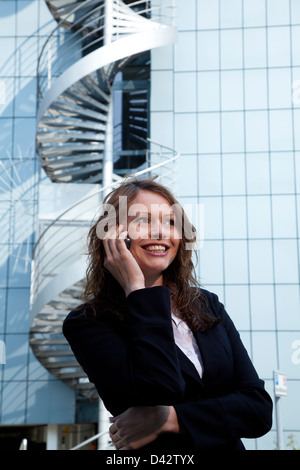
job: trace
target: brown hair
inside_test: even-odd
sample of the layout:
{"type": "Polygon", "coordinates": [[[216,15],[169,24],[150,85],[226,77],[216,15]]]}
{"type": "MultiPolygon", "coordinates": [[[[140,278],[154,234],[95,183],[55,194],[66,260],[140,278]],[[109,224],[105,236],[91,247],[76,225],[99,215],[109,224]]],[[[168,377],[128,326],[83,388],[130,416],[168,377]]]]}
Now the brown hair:
{"type": "MultiPolygon", "coordinates": [[[[173,195],[167,188],[151,179],[140,180],[133,178],[129,178],[105,197],[103,204],[108,204],[113,206],[116,212],[117,224],[120,216],[119,197],[126,196],[128,205],[134,200],[138,192],[144,190],[153,192],[163,196],[170,204],[181,208],[181,214],[184,218],[184,224],[189,224],[188,230],[183,230],[177,254],[170,266],[163,273],[163,284],[170,289],[171,299],[182,319],[187,322],[192,331],[204,330],[214,325],[216,321],[209,313],[207,300],[201,289],[195,275],[194,265],[192,259],[193,250],[185,249],[185,243],[196,243],[196,231],[185,215],[183,210],[173,195]],[[191,234],[191,238],[187,238],[186,233],[191,234]]],[[[92,307],[97,316],[102,311],[109,311],[122,319],[126,313],[125,302],[125,294],[121,286],[103,265],[105,252],[102,240],[97,234],[97,224],[108,216],[105,210],[91,228],[88,235],[88,249],[89,261],[86,276],[86,285],[83,296],[86,304],[92,307]]]]}

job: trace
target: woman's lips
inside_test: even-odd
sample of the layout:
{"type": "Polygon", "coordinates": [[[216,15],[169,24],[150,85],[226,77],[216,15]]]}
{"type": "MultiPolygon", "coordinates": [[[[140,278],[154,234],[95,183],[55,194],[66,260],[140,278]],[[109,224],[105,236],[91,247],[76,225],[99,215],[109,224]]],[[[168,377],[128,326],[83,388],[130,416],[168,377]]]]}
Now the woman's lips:
{"type": "Polygon", "coordinates": [[[156,256],[165,256],[169,248],[167,245],[161,244],[148,244],[141,247],[148,253],[148,254],[156,256]]]}

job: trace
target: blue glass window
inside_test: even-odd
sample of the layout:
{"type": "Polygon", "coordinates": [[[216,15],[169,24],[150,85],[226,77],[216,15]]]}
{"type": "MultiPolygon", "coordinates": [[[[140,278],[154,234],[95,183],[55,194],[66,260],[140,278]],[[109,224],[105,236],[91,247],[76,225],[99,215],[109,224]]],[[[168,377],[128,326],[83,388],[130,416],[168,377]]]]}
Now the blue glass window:
{"type": "Polygon", "coordinates": [[[244,26],[248,27],[249,26],[264,26],[266,23],[266,13],[265,2],[258,0],[244,0],[243,4],[244,12],[244,26]]]}
{"type": "Polygon", "coordinates": [[[247,242],[243,240],[224,240],[225,276],[225,282],[229,284],[248,284],[248,272],[247,249],[247,242]]]}
{"type": "Polygon", "coordinates": [[[249,258],[250,280],[251,283],[273,283],[273,268],[272,247],[269,240],[249,240],[249,258]]]}
{"type": "Polygon", "coordinates": [[[272,199],[273,223],[273,233],[274,237],[281,238],[288,237],[286,238],[292,237],[296,238],[296,216],[295,197],[287,195],[282,195],[278,196],[273,196],[272,199]]]}
{"type": "Polygon", "coordinates": [[[173,75],[171,71],[152,71],[151,76],[151,109],[154,111],[170,111],[173,107],[173,75]]]}
{"type": "MultiPolygon", "coordinates": [[[[181,154],[187,153],[191,154],[195,154],[197,151],[197,142],[196,113],[184,113],[180,114],[175,114],[175,148],[179,150],[181,154]],[[181,131],[185,128],[185,132],[181,131]]],[[[161,141],[164,142],[164,140],[161,141]]]]}
{"type": "Polygon", "coordinates": [[[297,240],[279,240],[274,240],[274,257],[275,279],[275,283],[299,283],[298,261],[296,256],[297,250],[297,240]]]}
{"type": "Polygon", "coordinates": [[[198,64],[198,70],[210,70],[219,69],[219,31],[200,31],[197,35],[198,43],[197,41],[198,64]]]}
{"type": "Polygon", "coordinates": [[[244,285],[235,285],[231,286],[226,284],[225,290],[225,294],[226,302],[225,307],[228,313],[234,322],[239,331],[242,330],[250,330],[249,305],[249,291],[248,286],[244,285]]]}
{"type": "Polygon", "coordinates": [[[243,109],[244,105],[243,100],[243,76],[242,71],[222,71],[221,74],[221,96],[222,100],[221,104],[222,110],[239,110],[243,109]]]}
{"type": "Polygon", "coordinates": [[[255,154],[247,154],[246,157],[247,181],[247,190],[249,194],[270,194],[270,178],[269,159],[269,155],[266,153],[257,153],[255,154]]]}
{"type": "Polygon", "coordinates": [[[191,71],[196,70],[196,32],[180,32],[180,42],[179,40],[175,49],[175,71],[191,71]]]}
{"type": "Polygon", "coordinates": [[[300,26],[292,26],[292,60],[293,66],[298,65],[299,67],[300,63],[300,26]]]}
{"type": "Polygon", "coordinates": [[[268,136],[268,116],[267,111],[249,111],[245,113],[246,135],[246,148],[248,152],[259,152],[268,151],[269,147],[268,136]]]}
{"type": "Polygon", "coordinates": [[[222,150],[229,153],[234,152],[240,152],[244,151],[244,144],[245,146],[244,137],[244,116],[243,112],[222,112],[222,150]]]}
{"type": "Polygon", "coordinates": [[[275,317],[274,290],[273,285],[250,285],[251,301],[251,322],[253,330],[276,330],[275,317]]]}
{"type": "Polygon", "coordinates": [[[246,238],[247,235],[246,230],[246,205],[245,198],[236,196],[237,197],[224,197],[223,201],[224,215],[224,237],[229,239],[240,238],[246,238]]]}
{"type": "Polygon", "coordinates": [[[245,108],[248,110],[259,110],[267,108],[267,96],[268,98],[267,89],[267,78],[266,69],[253,69],[251,70],[245,70],[245,80],[244,84],[245,88],[245,108]]]}
{"type": "Polygon", "coordinates": [[[204,244],[198,255],[199,256],[200,274],[200,281],[203,285],[214,284],[223,284],[223,266],[222,243],[219,241],[213,241],[205,240],[204,244]]]}
{"type": "Polygon", "coordinates": [[[199,153],[215,153],[220,151],[220,118],[218,113],[198,113],[198,149],[199,153]]]}
{"type": "Polygon", "coordinates": [[[228,69],[241,68],[243,67],[242,32],[241,28],[236,30],[221,30],[221,65],[223,69],[228,69]]]}
{"type": "Polygon", "coordinates": [[[273,194],[294,193],[295,191],[295,182],[293,154],[292,152],[290,153],[281,152],[277,153],[272,153],[270,163],[271,161],[271,170],[272,186],[272,190],[273,194]]]}
{"type": "Polygon", "coordinates": [[[292,94],[292,90],[291,85],[292,81],[291,74],[291,70],[287,68],[282,68],[278,69],[269,69],[269,104],[270,108],[288,108],[291,106],[292,94]]]}
{"type": "Polygon", "coordinates": [[[300,318],[299,314],[300,310],[299,287],[298,285],[276,285],[275,289],[276,295],[276,303],[277,323],[279,330],[300,330],[300,318]]]}
{"type": "MultiPolygon", "coordinates": [[[[219,0],[210,0],[208,3],[207,0],[197,0],[197,24],[199,29],[214,29],[219,27],[219,0]]],[[[184,2],[185,7],[187,2],[184,2]]]]}
{"type": "Polygon", "coordinates": [[[221,195],[221,180],[220,155],[199,155],[198,165],[199,173],[198,179],[199,181],[199,193],[201,196],[210,195],[221,195]]]}
{"type": "Polygon", "coordinates": [[[292,118],[292,114],[290,110],[279,110],[281,111],[274,110],[270,110],[270,145],[272,150],[293,150],[293,135],[292,118]]]}
{"type": "Polygon", "coordinates": [[[273,379],[273,371],[278,368],[277,359],[277,350],[276,337],[273,332],[266,332],[268,331],[259,332],[257,331],[252,333],[253,355],[253,362],[256,369],[261,378],[268,379],[266,378],[273,379]]]}
{"type": "Polygon", "coordinates": [[[264,195],[266,196],[254,196],[248,197],[247,205],[248,209],[248,230],[249,238],[267,238],[271,237],[271,215],[270,211],[271,205],[270,200],[270,196],[264,195]]]}
{"type": "Polygon", "coordinates": [[[198,111],[214,111],[219,110],[220,102],[220,83],[219,72],[214,71],[212,72],[199,72],[198,75],[198,111]]]}
{"type": "Polygon", "coordinates": [[[255,67],[266,67],[266,28],[255,28],[253,29],[244,29],[244,62],[246,68],[255,67]]]}
{"type": "Polygon", "coordinates": [[[284,66],[290,66],[290,32],[289,27],[282,26],[284,27],[272,27],[268,28],[268,63],[269,67],[284,66]]]}
{"type": "Polygon", "coordinates": [[[272,26],[273,25],[279,25],[288,24],[290,23],[289,10],[289,0],[273,0],[267,2],[267,21],[268,25],[272,26]]]}
{"type": "Polygon", "coordinates": [[[242,0],[226,0],[226,2],[220,2],[220,28],[233,28],[242,26],[242,0]]]}
{"type": "Polygon", "coordinates": [[[271,233],[271,205],[270,196],[252,196],[248,198],[248,228],[249,238],[270,238],[272,234],[271,233]]]}
{"type": "Polygon", "coordinates": [[[222,158],[223,160],[222,166],[223,184],[223,195],[233,195],[238,194],[240,195],[245,193],[245,162],[243,154],[236,154],[230,155],[224,154],[222,158]]]}
{"type": "MultiPolygon", "coordinates": [[[[175,74],[175,93],[174,104],[175,112],[196,112],[196,102],[195,98],[196,94],[196,77],[195,73],[186,73],[182,72],[175,74]]],[[[172,87],[170,86],[170,90],[172,91],[172,87]]]]}

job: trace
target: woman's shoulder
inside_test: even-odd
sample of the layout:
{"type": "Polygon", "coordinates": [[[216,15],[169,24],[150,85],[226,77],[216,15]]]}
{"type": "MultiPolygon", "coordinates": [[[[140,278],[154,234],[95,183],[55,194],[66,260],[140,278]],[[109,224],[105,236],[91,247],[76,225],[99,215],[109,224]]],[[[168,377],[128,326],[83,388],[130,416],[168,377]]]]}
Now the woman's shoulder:
{"type": "Polygon", "coordinates": [[[200,290],[201,294],[205,296],[208,301],[213,302],[218,301],[218,297],[215,293],[201,287],[200,290]]]}
{"type": "Polygon", "coordinates": [[[91,305],[87,304],[82,304],[75,308],[68,314],[64,320],[64,324],[74,323],[81,322],[79,323],[85,322],[89,322],[96,318],[94,309],[91,305]]]}
{"type": "Polygon", "coordinates": [[[107,324],[116,326],[115,324],[120,322],[120,319],[115,315],[113,313],[101,308],[99,305],[94,305],[90,303],[85,303],[80,305],[74,309],[68,314],[64,320],[63,325],[64,329],[69,327],[76,326],[82,327],[94,324],[95,325],[107,324]]]}
{"type": "Polygon", "coordinates": [[[200,288],[201,293],[206,299],[208,303],[210,310],[213,315],[218,317],[222,317],[224,313],[224,305],[221,303],[217,294],[203,288],[200,288]]]}

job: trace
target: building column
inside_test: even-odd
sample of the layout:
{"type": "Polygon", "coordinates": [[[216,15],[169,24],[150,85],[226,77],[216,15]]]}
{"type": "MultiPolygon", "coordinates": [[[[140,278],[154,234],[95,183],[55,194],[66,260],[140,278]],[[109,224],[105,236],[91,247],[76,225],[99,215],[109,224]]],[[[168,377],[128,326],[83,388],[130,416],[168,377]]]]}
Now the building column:
{"type": "MultiPolygon", "coordinates": [[[[102,182],[104,188],[112,183],[113,165],[113,97],[111,93],[108,113],[106,126],[105,147],[103,165],[103,175],[102,182]]],[[[105,16],[104,39],[104,46],[108,45],[112,42],[113,28],[113,0],[105,0],[105,16]]],[[[104,196],[106,195],[104,192],[104,196]]]]}
{"type": "Polygon", "coordinates": [[[109,186],[112,182],[113,168],[113,100],[112,95],[110,98],[109,109],[107,118],[105,144],[105,148],[103,164],[103,187],[109,186]]]}
{"type": "MultiPolygon", "coordinates": [[[[102,433],[109,430],[109,428],[111,424],[109,420],[109,418],[111,415],[106,409],[101,399],[99,399],[98,423],[98,433],[102,433]]],[[[105,450],[109,447],[111,440],[108,432],[102,436],[98,438],[98,450],[105,450]]]]}
{"type": "Polygon", "coordinates": [[[47,428],[46,445],[46,450],[59,450],[59,426],[55,424],[48,424],[47,428]]]}

